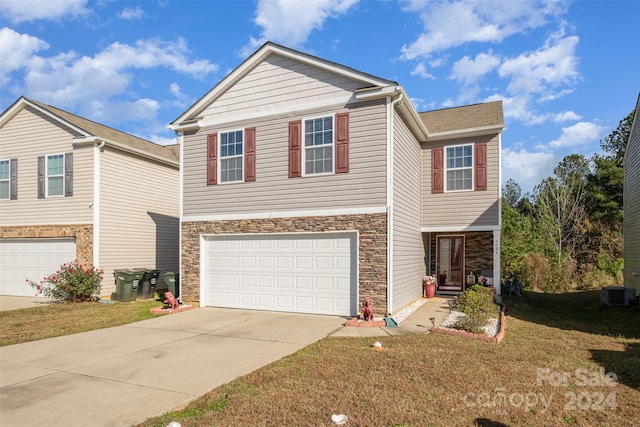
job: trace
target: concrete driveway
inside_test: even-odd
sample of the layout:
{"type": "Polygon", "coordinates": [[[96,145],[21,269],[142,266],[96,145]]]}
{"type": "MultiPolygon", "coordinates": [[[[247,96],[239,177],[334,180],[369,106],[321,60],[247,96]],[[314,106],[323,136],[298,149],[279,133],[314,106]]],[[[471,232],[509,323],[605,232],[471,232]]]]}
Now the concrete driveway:
{"type": "Polygon", "coordinates": [[[212,389],[290,354],[336,331],[345,321],[341,317],[212,308],[200,308],[127,325],[0,348],[0,425],[17,426],[127,426],[182,406],[212,389]]]}

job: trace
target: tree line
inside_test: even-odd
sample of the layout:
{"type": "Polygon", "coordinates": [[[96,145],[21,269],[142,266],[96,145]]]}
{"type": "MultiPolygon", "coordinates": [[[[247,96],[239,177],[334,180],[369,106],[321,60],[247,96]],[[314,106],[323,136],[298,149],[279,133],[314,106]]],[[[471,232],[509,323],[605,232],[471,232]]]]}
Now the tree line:
{"type": "Polygon", "coordinates": [[[623,215],[624,155],[635,110],[620,122],[617,128],[599,142],[604,154],[596,154],[590,159],[578,154],[569,154],[555,168],[552,175],[542,180],[531,193],[524,194],[516,181],[510,179],[503,189],[502,209],[501,266],[503,274],[516,274],[527,289],[546,292],[561,292],[585,289],[593,289],[612,284],[623,284],[623,215]]]}

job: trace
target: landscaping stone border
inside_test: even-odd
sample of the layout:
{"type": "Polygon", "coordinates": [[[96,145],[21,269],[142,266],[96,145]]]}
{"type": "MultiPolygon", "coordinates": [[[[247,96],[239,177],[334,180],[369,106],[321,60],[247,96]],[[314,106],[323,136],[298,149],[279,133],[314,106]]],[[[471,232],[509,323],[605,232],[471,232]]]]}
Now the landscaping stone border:
{"type": "Polygon", "coordinates": [[[496,344],[500,342],[503,338],[505,334],[505,325],[506,327],[505,312],[506,306],[502,305],[499,322],[500,322],[500,327],[498,332],[496,336],[492,337],[482,334],[477,334],[461,330],[437,327],[431,329],[432,332],[463,337],[496,343],[496,344]]]}

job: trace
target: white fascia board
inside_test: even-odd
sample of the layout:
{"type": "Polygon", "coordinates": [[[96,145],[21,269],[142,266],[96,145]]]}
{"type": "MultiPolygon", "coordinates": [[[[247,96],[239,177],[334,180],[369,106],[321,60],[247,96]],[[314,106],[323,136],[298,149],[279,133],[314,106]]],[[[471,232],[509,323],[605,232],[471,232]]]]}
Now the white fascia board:
{"type": "Polygon", "coordinates": [[[421,232],[464,232],[487,231],[497,231],[501,230],[501,225],[488,225],[486,226],[439,226],[425,227],[421,227],[421,232]]]}
{"type": "Polygon", "coordinates": [[[4,125],[7,122],[25,106],[29,106],[37,110],[43,114],[56,121],[63,124],[86,137],[91,137],[91,134],[84,130],[43,108],[38,105],[31,102],[23,97],[22,97],[7,110],[3,114],[0,118],[0,127],[4,125]]]}
{"type": "Polygon", "coordinates": [[[373,207],[350,208],[334,209],[326,209],[295,211],[265,212],[225,214],[201,215],[186,215],[182,217],[182,222],[219,221],[244,220],[278,218],[308,217],[315,216],[329,216],[350,215],[387,213],[387,206],[375,206],[373,207]]]}
{"type": "Polygon", "coordinates": [[[504,127],[504,125],[495,125],[465,129],[461,129],[449,131],[434,133],[429,134],[428,142],[442,141],[443,140],[458,138],[462,138],[479,136],[494,133],[500,133],[504,127]]]}
{"type": "Polygon", "coordinates": [[[127,152],[131,153],[172,166],[178,167],[180,166],[179,162],[170,160],[153,154],[146,151],[135,148],[118,142],[103,138],[97,137],[93,137],[91,138],[83,138],[82,140],[78,140],[74,139],[74,145],[83,145],[94,144],[99,142],[103,142],[107,145],[118,149],[127,152]]]}

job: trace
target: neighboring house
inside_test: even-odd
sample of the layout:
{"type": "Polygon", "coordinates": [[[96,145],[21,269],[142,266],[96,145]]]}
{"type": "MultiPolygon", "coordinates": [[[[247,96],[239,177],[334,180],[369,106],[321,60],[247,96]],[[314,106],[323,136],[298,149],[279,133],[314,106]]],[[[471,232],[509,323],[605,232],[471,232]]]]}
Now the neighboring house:
{"type": "Polygon", "coordinates": [[[417,114],[405,90],[394,82],[268,42],[169,125],[182,138],[181,295],[202,305],[352,316],[357,313],[362,299],[371,297],[376,315],[396,312],[422,295],[422,279],[427,272],[442,277],[437,292],[462,292],[466,276],[471,270],[498,278],[500,246],[500,149],[503,120],[501,101],[417,114]]]}
{"type": "Polygon", "coordinates": [[[0,115],[0,295],[34,295],[34,291],[24,280],[29,279],[37,281],[57,270],[62,263],[76,260],[80,263],[92,264],[105,270],[101,295],[109,295],[114,289],[113,269],[134,267],[176,271],[179,266],[179,147],[158,145],[22,96],[0,115]]]}
{"type": "Polygon", "coordinates": [[[636,289],[636,294],[640,295],[640,120],[639,116],[640,106],[640,94],[635,109],[635,113],[624,157],[624,192],[623,196],[624,206],[624,285],[636,289]]]}

